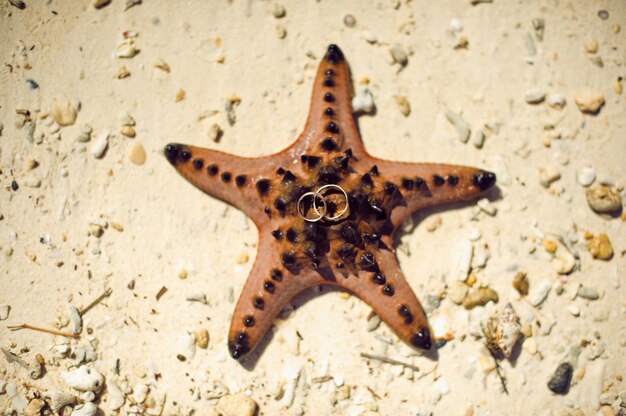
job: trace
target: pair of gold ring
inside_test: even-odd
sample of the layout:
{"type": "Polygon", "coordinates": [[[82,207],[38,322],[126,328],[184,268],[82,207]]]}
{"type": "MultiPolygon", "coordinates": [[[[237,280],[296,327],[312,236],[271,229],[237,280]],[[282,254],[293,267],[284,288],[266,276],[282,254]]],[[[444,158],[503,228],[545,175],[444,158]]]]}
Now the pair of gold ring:
{"type": "Polygon", "coordinates": [[[349,205],[348,196],[345,190],[339,186],[334,184],[329,184],[321,187],[316,191],[311,191],[304,194],[298,199],[297,208],[298,213],[305,221],[312,222],[316,222],[322,219],[329,221],[335,221],[339,219],[347,212],[349,205]],[[335,215],[330,217],[326,215],[328,208],[326,198],[333,190],[337,190],[341,192],[345,199],[345,204],[343,209],[335,215]],[[309,218],[304,214],[302,212],[301,205],[305,199],[311,197],[312,201],[311,205],[317,216],[316,218],[309,218]],[[321,207],[318,207],[318,200],[321,204],[321,207]]]}

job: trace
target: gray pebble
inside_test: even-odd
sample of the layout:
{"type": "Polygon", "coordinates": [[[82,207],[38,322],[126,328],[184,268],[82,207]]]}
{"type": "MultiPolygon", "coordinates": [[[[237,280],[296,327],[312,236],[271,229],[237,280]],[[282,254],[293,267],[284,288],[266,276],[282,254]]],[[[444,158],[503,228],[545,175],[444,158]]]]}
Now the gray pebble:
{"type": "Polygon", "coordinates": [[[581,286],[578,288],[577,295],[583,298],[589,300],[596,300],[599,298],[599,294],[597,290],[592,288],[581,286]]]}
{"type": "Polygon", "coordinates": [[[542,91],[538,89],[534,88],[526,92],[524,98],[527,104],[538,104],[544,101],[545,97],[545,93],[542,91]]]}
{"type": "Polygon", "coordinates": [[[565,362],[560,364],[555,371],[551,377],[547,384],[548,388],[553,392],[557,394],[566,394],[569,390],[573,372],[573,368],[570,363],[565,362]]]}

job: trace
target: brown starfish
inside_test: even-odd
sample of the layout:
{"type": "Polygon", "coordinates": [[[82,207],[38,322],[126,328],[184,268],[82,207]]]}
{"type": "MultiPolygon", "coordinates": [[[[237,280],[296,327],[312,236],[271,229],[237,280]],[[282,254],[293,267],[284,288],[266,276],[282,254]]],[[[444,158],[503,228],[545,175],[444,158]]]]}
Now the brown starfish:
{"type": "Polygon", "coordinates": [[[474,168],[441,164],[405,163],[382,160],[367,154],[358,133],[351,105],[352,84],[348,65],[337,45],[330,45],[319,67],[314,83],[310,110],[304,131],[292,145],[277,154],[256,158],[244,158],[208,149],[180,144],[167,144],[164,154],[181,175],[201,190],[238,208],[253,220],[259,231],[258,254],[233,315],[228,340],[230,355],[237,359],[253,350],[271,325],[274,318],[296,294],[309,287],[328,284],[349,290],[368,304],[402,340],[416,347],[431,349],[431,337],[424,311],[403,276],[393,249],[393,234],[407,216],[422,208],[474,198],[495,185],[495,174],[474,168]],[[305,221],[303,215],[311,220],[323,213],[322,201],[309,196],[301,200],[302,195],[328,184],[337,184],[340,188],[327,188],[324,194],[327,210],[326,217],[316,222],[305,221]],[[328,220],[345,210],[345,214],[335,220],[328,220]],[[347,201],[341,189],[346,190],[347,201]]]}

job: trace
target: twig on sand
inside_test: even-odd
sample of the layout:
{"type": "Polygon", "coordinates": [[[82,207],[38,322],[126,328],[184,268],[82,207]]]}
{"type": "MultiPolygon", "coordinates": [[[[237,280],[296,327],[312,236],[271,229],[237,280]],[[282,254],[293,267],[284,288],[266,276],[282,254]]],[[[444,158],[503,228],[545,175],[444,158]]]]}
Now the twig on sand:
{"type": "Polygon", "coordinates": [[[50,334],[63,336],[67,337],[76,338],[76,339],[80,338],[80,334],[76,334],[49,329],[37,327],[26,323],[20,325],[12,326],[8,326],[9,330],[15,331],[23,329],[28,329],[48,333],[50,334]]]}
{"type": "Polygon", "coordinates": [[[416,371],[420,371],[420,370],[417,366],[392,359],[387,357],[369,354],[367,353],[360,353],[360,356],[364,358],[376,360],[385,363],[395,365],[399,365],[412,370],[416,371]]]}

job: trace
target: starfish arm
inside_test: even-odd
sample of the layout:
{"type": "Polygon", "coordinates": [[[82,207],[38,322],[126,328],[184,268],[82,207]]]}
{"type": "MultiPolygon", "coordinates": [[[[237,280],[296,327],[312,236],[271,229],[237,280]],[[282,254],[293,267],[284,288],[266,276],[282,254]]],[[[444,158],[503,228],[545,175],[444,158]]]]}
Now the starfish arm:
{"type": "Polygon", "coordinates": [[[317,153],[341,148],[345,149],[350,148],[356,157],[366,154],[355,124],[351,101],[353,93],[349,66],[343,55],[342,51],[335,45],[330,45],[318,68],[314,83],[309,114],[304,130],[298,139],[292,146],[295,154],[304,154],[308,152],[317,153]]]}
{"type": "Polygon", "coordinates": [[[260,230],[260,243],[257,257],[239,298],[232,317],[228,338],[228,346],[231,357],[238,359],[254,350],[271,326],[274,319],[298,293],[310,287],[325,283],[325,281],[319,274],[309,270],[302,270],[297,274],[293,274],[282,266],[279,252],[280,248],[278,244],[260,230]]]}
{"type": "Polygon", "coordinates": [[[391,212],[391,221],[394,226],[398,226],[408,216],[419,209],[443,204],[470,200],[483,194],[495,184],[496,178],[495,174],[477,168],[444,164],[412,163],[393,162],[379,159],[375,162],[378,167],[381,176],[387,181],[396,185],[402,194],[404,200],[391,212]]]}
{"type": "Polygon", "coordinates": [[[368,304],[381,319],[405,342],[415,347],[428,350],[431,346],[431,338],[426,316],[420,303],[403,276],[394,253],[389,250],[378,250],[375,256],[376,265],[372,270],[360,270],[357,277],[350,275],[337,281],[338,285],[351,291],[368,304]]]}
{"type": "Polygon", "coordinates": [[[264,178],[270,176],[275,167],[274,157],[250,158],[240,157],[209,149],[187,145],[171,143],[166,146],[164,152],[168,160],[185,179],[204,192],[228,203],[241,210],[257,224],[259,224],[268,218],[259,202],[259,192],[257,183],[264,178]]]}

